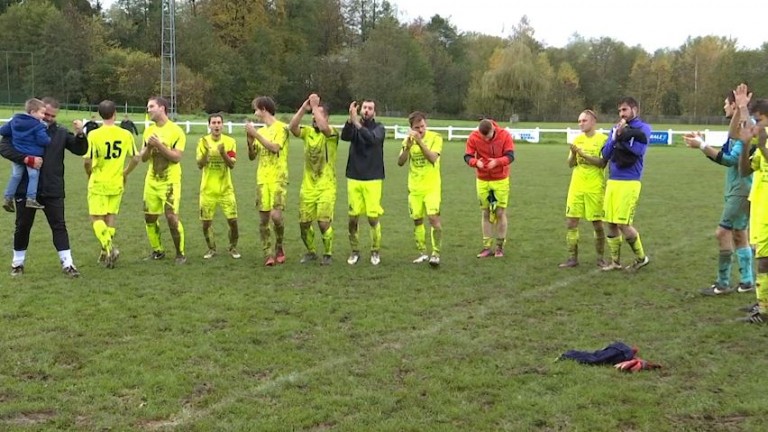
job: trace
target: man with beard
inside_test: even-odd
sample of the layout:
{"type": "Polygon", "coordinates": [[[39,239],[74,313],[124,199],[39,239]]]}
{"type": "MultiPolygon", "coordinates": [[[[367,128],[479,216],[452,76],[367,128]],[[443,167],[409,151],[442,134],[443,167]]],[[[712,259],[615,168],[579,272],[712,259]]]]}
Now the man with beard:
{"type": "Polygon", "coordinates": [[[383,149],[385,134],[385,126],[375,121],[375,102],[371,100],[364,100],[358,114],[358,104],[354,100],[349,107],[349,117],[342,130],[341,139],[350,142],[350,147],[346,170],[349,211],[349,238],[352,251],[347,261],[351,266],[357,264],[360,257],[358,230],[358,220],[361,215],[366,214],[370,226],[371,248],[370,263],[375,266],[380,264],[381,228],[379,218],[384,212],[381,203],[383,180],[385,176],[384,168],[383,149]]]}
{"type": "Polygon", "coordinates": [[[638,117],[639,105],[633,97],[623,97],[618,104],[618,112],[620,119],[609,135],[609,138],[602,150],[602,158],[608,162],[609,172],[604,201],[604,220],[608,225],[606,241],[610,250],[611,260],[602,270],[609,271],[622,268],[620,257],[622,238],[626,240],[635,255],[634,261],[625,268],[630,271],[636,271],[648,264],[650,259],[645,253],[639,233],[632,225],[640,193],[644,158],[651,132],[650,126],[638,117]]]}

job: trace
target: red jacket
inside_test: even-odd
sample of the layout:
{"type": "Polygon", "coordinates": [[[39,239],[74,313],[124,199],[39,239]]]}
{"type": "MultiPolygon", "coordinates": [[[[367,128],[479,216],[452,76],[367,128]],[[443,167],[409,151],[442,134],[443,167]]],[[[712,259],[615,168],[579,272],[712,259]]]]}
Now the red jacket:
{"type": "Polygon", "coordinates": [[[514,143],[510,133],[493,122],[495,132],[493,138],[489,141],[477,130],[473,131],[467,140],[464,159],[467,164],[476,169],[477,178],[484,181],[501,180],[509,177],[509,165],[514,159],[514,143]],[[497,166],[492,169],[482,168],[477,168],[477,161],[482,160],[485,166],[493,159],[497,159],[497,166]]]}

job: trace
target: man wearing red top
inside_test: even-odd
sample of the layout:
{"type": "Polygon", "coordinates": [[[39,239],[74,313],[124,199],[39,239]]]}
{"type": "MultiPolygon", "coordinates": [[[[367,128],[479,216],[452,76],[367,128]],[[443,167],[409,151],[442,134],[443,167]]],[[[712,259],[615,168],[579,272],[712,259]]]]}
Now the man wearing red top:
{"type": "Polygon", "coordinates": [[[509,166],[514,160],[514,145],[512,137],[508,131],[498,126],[493,120],[484,119],[479,123],[478,130],[472,132],[467,140],[464,160],[471,167],[475,168],[477,177],[476,184],[478,197],[482,211],[483,250],[476,256],[479,258],[504,256],[503,248],[506,240],[507,222],[506,208],[508,203],[510,186],[509,181],[509,166]],[[493,251],[494,237],[497,245],[493,251]]]}

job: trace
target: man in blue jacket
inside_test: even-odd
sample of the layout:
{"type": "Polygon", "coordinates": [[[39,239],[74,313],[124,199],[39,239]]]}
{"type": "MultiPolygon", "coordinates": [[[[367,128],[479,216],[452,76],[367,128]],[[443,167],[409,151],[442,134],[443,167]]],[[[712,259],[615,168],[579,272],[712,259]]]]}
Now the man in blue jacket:
{"type": "Polygon", "coordinates": [[[641,188],[644,157],[651,134],[651,127],[638,117],[639,105],[633,97],[624,97],[618,103],[619,122],[612,130],[607,141],[602,150],[602,158],[608,162],[609,172],[604,201],[605,221],[608,225],[607,240],[612,261],[601,269],[605,271],[621,269],[620,254],[623,235],[635,255],[634,261],[626,267],[627,270],[635,271],[649,264],[649,258],[644,251],[639,233],[632,224],[641,188]]]}

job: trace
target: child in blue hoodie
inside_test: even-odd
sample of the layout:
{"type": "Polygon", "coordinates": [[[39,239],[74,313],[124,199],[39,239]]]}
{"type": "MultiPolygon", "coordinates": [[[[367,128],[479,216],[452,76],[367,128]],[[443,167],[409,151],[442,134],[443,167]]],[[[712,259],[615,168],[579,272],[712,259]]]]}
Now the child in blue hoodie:
{"type": "MultiPolygon", "coordinates": [[[[25,106],[25,113],[15,114],[11,120],[0,128],[0,135],[11,138],[11,142],[15,150],[30,156],[42,157],[46,146],[51,142],[48,134],[46,125],[42,122],[45,112],[45,105],[41,100],[34,98],[26,101],[25,106]]],[[[3,207],[7,212],[14,212],[14,196],[21,182],[25,169],[28,176],[28,182],[26,192],[26,207],[40,209],[45,208],[37,200],[37,194],[39,175],[40,170],[23,164],[13,163],[12,175],[5,191],[3,207]]]]}

